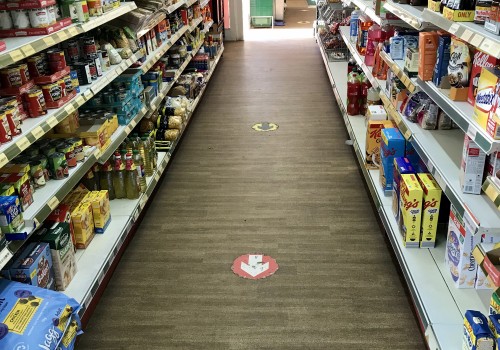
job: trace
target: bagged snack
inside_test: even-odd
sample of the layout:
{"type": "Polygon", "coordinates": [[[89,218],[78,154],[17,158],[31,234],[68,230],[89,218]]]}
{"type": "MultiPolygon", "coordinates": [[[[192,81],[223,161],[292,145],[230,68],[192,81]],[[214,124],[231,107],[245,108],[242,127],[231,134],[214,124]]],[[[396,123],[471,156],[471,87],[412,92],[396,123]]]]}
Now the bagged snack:
{"type": "Polygon", "coordinates": [[[60,346],[61,340],[72,319],[78,320],[77,312],[80,306],[74,299],[68,297],[64,294],[16,282],[0,279],[0,299],[1,303],[0,314],[0,338],[0,349],[18,349],[21,343],[25,349],[35,349],[56,350],[60,346]]]}
{"type": "Polygon", "coordinates": [[[471,57],[468,45],[464,42],[456,38],[452,38],[450,49],[450,58],[448,68],[448,76],[451,87],[459,88],[468,87],[469,85],[469,74],[471,67],[471,57]]]}
{"type": "Polygon", "coordinates": [[[418,121],[422,129],[428,130],[432,130],[436,129],[438,118],[439,109],[437,105],[430,100],[427,100],[423,107],[422,112],[418,116],[418,121]]]}
{"type": "Polygon", "coordinates": [[[447,130],[452,129],[453,124],[451,118],[442,110],[440,110],[438,117],[438,121],[437,128],[441,130],[447,130]]]}

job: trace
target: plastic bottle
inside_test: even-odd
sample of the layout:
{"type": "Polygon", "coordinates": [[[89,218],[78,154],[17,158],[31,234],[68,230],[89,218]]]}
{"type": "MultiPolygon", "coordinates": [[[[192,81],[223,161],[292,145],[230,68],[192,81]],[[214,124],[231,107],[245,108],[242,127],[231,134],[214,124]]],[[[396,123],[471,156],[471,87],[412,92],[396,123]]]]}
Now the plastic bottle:
{"type": "Polygon", "coordinates": [[[359,114],[364,115],[366,115],[366,112],[368,107],[367,103],[367,99],[368,89],[371,88],[371,84],[365,74],[362,74],[359,76],[360,80],[360,88],[359,109],[359,114]]]}
{"type": "Polygon", "coordinates": [[[115,193],[116,199],[126,198],[125,181],[125,173],[124,175],[125,166],[122,160],[122,157],[119,151],[116,151],[114,155],[113,178],[113,186],[115,193]]]}
{"type": "Polygon", "coordinates": [[[115,191],[114,193],[113,178],[113,170],[111,165],[109,161],[107,161],[101,166],[99,180],[101,190],[106,190],[108,191],[109,199],[112,200],[116,198],[115,191]]]}
{"type": "Polygon", "coordinates": [[[350,115],[359,115],[359,100],[361,92],[361,84],[359,78],[359,74],[356,72],[352,72],[348,75],[347,86],[347,113],[350,115]]]}
{"type": "Polygon", "coordinates": [[[133,160],[132,153],[127,152],[125,160],[125,183],[126,197],[129,199],[138,199],[140,191],[138,180],[138,174],[133,160]]]}
{"type": "Polygon", "coordinates": [[[365,55],[368,38],[368,32],[369,28],[373,25],[373,21],[367,16],[365,15],[361,15],[359,19],[359,23],[358,38],[357,47],[358,51],[361,55],[365,55]]]}
{"type": "Polygon", "coordinates": [[[381,28],[378,24],[374,23],[371,26],[368,31],[368,36],[366,48],[365,59],[364,61],[367,66],[373,66],[374,62],[375,52],[379,42],[382,41],[382,32],[381,28]]]}
{"type": "Polygon", "coordinates": [[[136,167],[138,179],[138,181],[140,185],[140,189],[141,193],[145,193],[147,185],[146,182],[145,172],[143,159],[139,152],[140,151],[136,149],[134,150],[133,151],[133,157],[134,163],[136,167]]]}
{"type": "Polygon", "coordinates": [[[148,177],[153,175],[153,170],[150,156],[150,152],[148,147],[147,138],[144,137],[140,139],[142,140],[138,143],[138,149],[140,154],[143,159],[144,163],[145,173],[148,177]]]}
{"type": "Polygon", "coordinates": [[[356,43],[358,39],[358,21],[360,16],[362,12],[356,7],[354,11],[353,10],[351,14],[350,25],[350,39],[351,43],[356,43]]]}
{"type": "Polygon", "coordinates": [[[354,58],[355,57],[351,57],[348,62],[348,72],[347,72],[348,74],[357,69],[357,64],[354,58]]]}

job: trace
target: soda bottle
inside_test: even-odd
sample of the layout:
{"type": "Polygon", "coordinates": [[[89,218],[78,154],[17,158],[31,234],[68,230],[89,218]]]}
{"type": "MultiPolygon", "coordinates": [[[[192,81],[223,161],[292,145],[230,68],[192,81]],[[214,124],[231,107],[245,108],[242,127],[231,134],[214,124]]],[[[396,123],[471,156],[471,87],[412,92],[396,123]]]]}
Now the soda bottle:
{"type": "Polygon", "coordinates": [[[376,47],[381,40],[382,42],[382,30],[378,24],[374,23],[368,30],[368,36],[365,55],[365,59],[364,61],[367,66],[373,66],[374,62],[376,47]]]}
{"type": "Polygon", "coordinates": [[[126,198],[125,181],[125,176],[124,172],[125,170],[125,166],[122,160],[121,152],[116,151],[114,155],[113,178],[113,186],[115,194],[117,199],[126,198]]]}
{"type": "Polygon", "coordinates": [[[347,86],[347,113],[350,115],[359,115],[359,100],[361,92],[361,84],[359,78],[359,74],[356,72],[352,72],[348,75],[347,86]]]}
{"type": "Polygon", "coordinates": [[[352,43],[356,43],[358,39],[358,21],[361,14],[361,11],[356,7],[354,11],[353,10],[351,14],[350,25],[350,42],[352,43]]]}
{"type": "Polygon", "coordinates": [[[365,15],[361,15],[359,21],[359,27],[358,36],[357,49],[360,54],[364,56],[366,52],[367,43],[368,39],[368,32],[369,28],[373,25],[373,21],[367,16],[365,15]]]}
{"type": "Polygon", "coordinates": [[[136,149],[134,150],[133,151],[133,157],[134,163],[136,167],[138,179],[140,185],[140,189],[143,194],[146,190],[146,186],[147,187],[145,174],[144,163],[142,157],[139,152],[140,151],[136,149]]]}
{"type": "Polygon", "coordinates": [[[357,64],[354,58],[355,57],[351,57],[348,62],[348,74],[352,72],[352,71],[357,69],[357,64]]]}
{"type": "Polygon", "coordinates": [[[371,88],[371,84],[365,74],[361,74],[360,77],[360,83],[361,87],[360,88],[359,109],[359,114],[364,115],[362,116],[366,115],[367,107],[368,109],[367,101],[368,89],[371,88]]]}
{"type": "Polygon", "coordinates": [[[127,152],[125,160],[125,179],[124,179],[126,194],[127,199],[138,199],[140,191],[137,174],[138,175],[133,158],[131,153],[127,152]]]}
{"type": "Polygon", "coordinates": [[[113,169],[109,161],[107,161],[101,166],[99,179],[100,185],[100,189],[102,190],[106,190],[108,191],[109,199],[112,200],[116,198],[116,196],[114,191],[113,180],[113,169]]]}

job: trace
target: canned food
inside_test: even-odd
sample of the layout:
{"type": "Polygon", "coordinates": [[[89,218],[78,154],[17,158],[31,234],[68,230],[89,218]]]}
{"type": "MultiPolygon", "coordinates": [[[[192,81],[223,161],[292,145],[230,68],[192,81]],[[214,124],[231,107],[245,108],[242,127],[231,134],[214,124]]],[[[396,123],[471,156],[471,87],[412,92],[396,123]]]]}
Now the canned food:
{"type": "Polygon", "coordinates": [[[57,83],[61,88],[61,96],[63,97],[67,96],[66,85],[64,79],[63,77],[63,79],[59,79],[57,82],[57,83]]]}
{"type": "Polygon", "coordinates": [[[66,54],[70,61],[74,61],[78,60],[80,55],[79,50],[78,40],[70,40],[66,42],[66,54]]]}
{"type": "Polygon", "coordinates": [[[75,0],[74,3],[78,18],[81,23],[87,22],[89,19],[89,12],[88,5],[86,0],[75,0]]]}
{"type": "Polygon", "coordinates": [[[96,94],[90,101],[90,105],[93,106],[97,107],[102,105],[104,101],[104,97],[103,94],[96,94]]]}
{"type": "Polygon", "coordinates": [[[51,26],[57,22],[57,6],[53,5],[47,7],[49,18],[49,22],[51,26]]]}
{"type": "Polygon", "coordinates": [[[10,11],[10,13],[12,18],[13,26],[16,29],[25,29],[30,27],[30,22],[28,12],[28,10],[22,9],[16,9],[18,10],[10,11]]]}
{"type": "Polygon", "coordinates": [[[7,119],[5,111],[5,109],[0,109],[0,144],[6,143],[10,141],[12,138],[10,128],[7,119]]]}
{"type": "Polygon", "coordinates": [[[90,73],[90,68],[88,63],[84,62],[76,62],[72,64],[77,73],[79,84],[84,85],[91,84],[92,82],[92,77],[90,73]]]}
{"type": "Polygon", "coordinates": [[[67,3],[69,2],[64,2],[60,3],[61,10],[64,17],[70,17],[73,23],[77,23],[79,22],[78,15],[76,9],[76,8],[73,2],[67,3]]]}
{"type": "Polygon", "coordinates": [[[103,10],[101,4],[101,0],[87,0],[88,7],[89,9],[89,13],[90,17],[93,17],[100,16],[103,14],[103,10]]]}
{"type": "Polygon", "coordinates": [[[96,80],[98,78],[96,65],[94,60],[88,60],[87,63],[89,67],[89,70],[91,77],[92,80],[96,80]]]}
{"type": "Polygon", "coordinates": [[[73,92],[74,89],[72,84],[72,80],[69,74],[62,79],[64,80],[66,93],[67,95],[73,92]]]}
{"type": "Polygon", "coordinates": [[[69,176],[69,171],[66,159],[65,154],[59,152],[55,152],[48,157],[49,162],[48,163],[49,167],[49,171],[51,175],[51,177],[58,180],[66,178],[69,176]]]}
{"type": "Polygon", "coordinates": [[[109,92],[105,92],[101,95],[103,95],[102,99],[104,104],[113,104],[114,102],[114,97],[113,93],[109,92]]]}
{"type": "Polygon", "coordinates": [[[46,182],[44,171],[44,169],[40,161],[31,161],[28,163],[30,166],[31,183],[32,182],[34,188],[41,188],[41,187],[45,186],[46,182]]]}
{"type": "Polygon", "coordinates": [[[47,54],[49,62],[50,72],[54,73],[58,72],[64,69],[67,65],[64,53],[64,51],[59,49],[52,49],[48,51],[47,50],[47,54]]]}
{"type": "Polygon", "coordinates": [[[55,15],[56,21],[58,21],[62,19],[63,17],[61,11],[60,6],[54,5],[55,11],[55,15]]]}
{"type": "Polygon", "coordinates": [[[28,106],[28,111],[31,117],[36,117],[41,116],[47,114],[47,108],[45,98],[43,93],[41,89],[37,87],[34,87],[25,94],[25,98],[28,106]]]}
{"type": "Polygon", "coordinates": [[[74,167],[77,165],[77,161],[75,157],[73,145],[66,142],[61,143],[56,149],[56,151],[65,155],[66,161],[68,167],[74,167]]]}
{"type": "Polygon", "coordinates": [[[96,58],[95,56],[94,60],[96,68],[97,76],[99,77],[103,75],[103,71],[101,65],[99,57],[96,54],[96,58]]]}
{"type": "Polygon", "coordinates": [[[127,96],[127,90],[126,92],[125,88],[119,88],[119,89],[115,94],[115,100],[116,102],[120,102],[125,101],[125,100],[127,96]]]}
{"type": "Polygon", "coordinates": [[[110,67],[110,63],[107,51],[101,50],[97,51],[102,70],[103,71],[107,71],[110,67]]]}
{"type": "Polygon", "coordinates": [[[12,29],[13,27],[13,23],[12,18],[9,11],[0,11],[0,29],[5,30],[12,29]]]}
{"type": "Polygon", "coordinates": [[[23,85],[29,82],[31,78],[29,72],[28,67],[26,63],[22,63],[17,66],[19,68],[21,79],[23,85]]]}
{"type": "Polygon", "coordinates": [[[72,142],[74,149],[75,157],[78,163],[84,161],[85,157],[85,155],[83,145],[83,141],[79,138],[72,138],[67,140],[69,141],[67,142],[72,142]]]}
{"type": "Polygon", "coordinates": [[[0,71],[0,77],[1,85],[6,88],[17,87],[23,86],[22,72],[19,66],[11,66],[13,67],[8,67],[1,70],[0,71]]]}
{"type": "Polygon", "coordinates": [[[51,84],[42,85],[42,90],[46,103],[51,103],[56,102],[62,98],[63,96],[63,92],[60,84],[56,83],[49,83],[51,84]]]}
{"type": "Polygon", "coordinates": [[[81,38],[83,53],[88,56],[90,54],[97,54],[97,48],[94,37],[89,36],[85,36],[81,38]]]}
{"type": "Polygon", "coordinates": [[[78,93],[80,92],[78,77],[78,75],[76,71],[72,70],[70,73],[71,84],[74,90],[78,93]]]}
{"type": "Polygon", "coordinates": [[[44,56],[42,55],[34,55],[36,56],[32,56],[27,59],[28,70],[30,74],[30,76],[37,77],[44,76],[49,74],[48,64],[44,56]]]}
{"type": "Polygon", "coordinates": [[[32,28],[44,28],[48,27],[51,23],[49,17],[48,7],[44,8],[40,8],[30,9],[29,12],[29,17],[30,23],[32,28]]]}

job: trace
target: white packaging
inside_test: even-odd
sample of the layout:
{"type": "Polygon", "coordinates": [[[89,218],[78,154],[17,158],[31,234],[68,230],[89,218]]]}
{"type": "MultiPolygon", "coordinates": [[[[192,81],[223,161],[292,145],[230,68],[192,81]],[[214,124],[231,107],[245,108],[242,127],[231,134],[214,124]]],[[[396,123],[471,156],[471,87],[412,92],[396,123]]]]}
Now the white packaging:
{"type": "Polygon", "coordinates": [[[380,105],[369,105],[368,107],[367,118],[370,120],[385,120],[387,119],[387,115],[386,111],[384,107],[380,105]]]}
{"type": "Polygon", "coordinates": [[[495,151],[488,156],[487,173],[487,175],[494,177],[498,177],[496,175],[497,173],[500,169],[500,153],[499,151],[495,151]]]}
{"type": "Polygon", "coordinates": [[[48,27],[51,23],[50,22],[50,16],[48,10],[48,8],[36,8],[38,9],[33,9],[29,10],[29,17],[32,29],[33,28],[44,28],[48,27]]]}
{"type": "Polygon", "coordinates": [[[477,272],[475,284],[475,289],[483,290],[487,289],[486,290],[490,289],[491,290],[496,289],[495,285],[489,280],[480,267],[477,267],[477,272]]]}
{"type": "Polygon", "coordinates": [[[463,218],[452,205],[450,215],[447,238],[445,257],[445,263],[450,271],[450,276],[456,288],[474,288],[477,271],[477,265],[473,256],[472,252],[475,246],[481,242],[481,234],[473,235],[476,225],[471,215],[467,214],[463,218]]]}
{"type": "Polygon", "coordinates": [[[0,11],[0,29],[4,30],[11,29],[13,28],[13,24],[11,16],[9,12],[7,11],[0,11]]]}
{"type": "Polygon", "coordinates": [[[485,167],[486,155],[472,139],[466,134],[465,135],[464,144],[462,156],[460,172],[459,176],[461,188],[463,193],[480,194],[481,190],[484,168],[485,167]]]}
{"type": "Polygon", "coordinates": [[[28,14],[28,10],[22,9],[17,9],[19,10],[10,11],[10,13],[12,17],[13,24],[15,29],[25,29],[30,27],[30,22],[28,14]]]}

